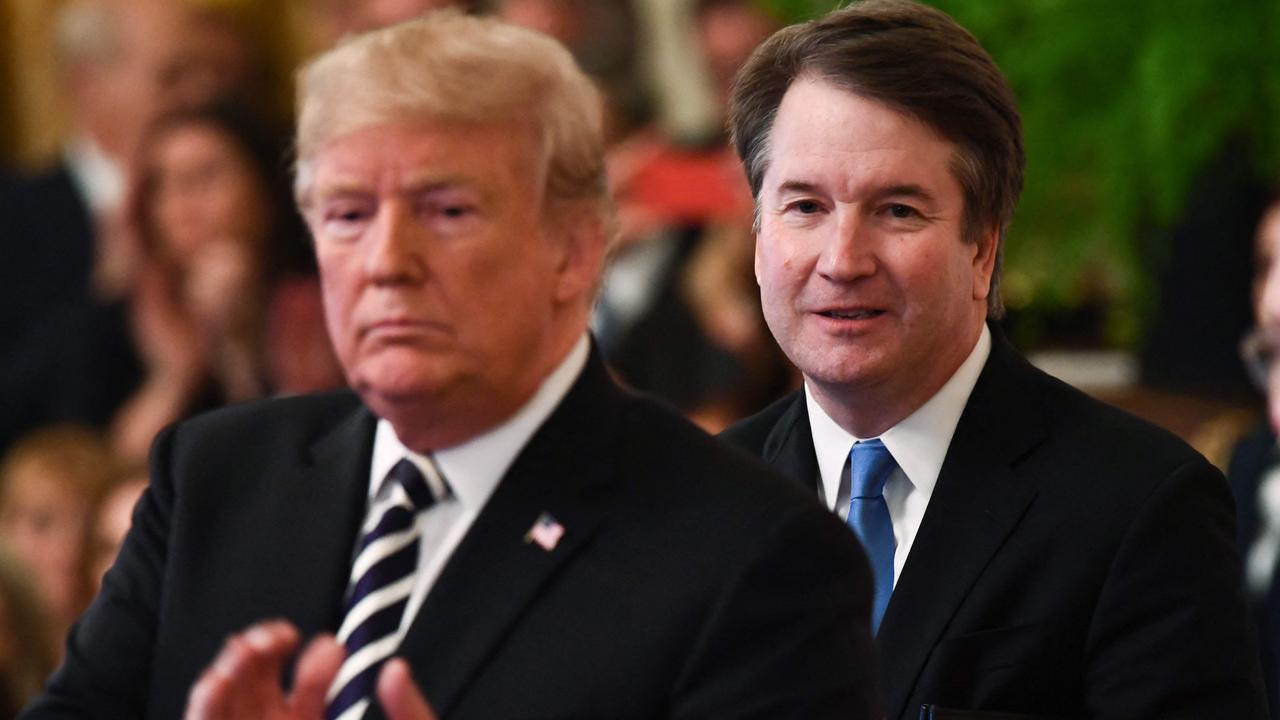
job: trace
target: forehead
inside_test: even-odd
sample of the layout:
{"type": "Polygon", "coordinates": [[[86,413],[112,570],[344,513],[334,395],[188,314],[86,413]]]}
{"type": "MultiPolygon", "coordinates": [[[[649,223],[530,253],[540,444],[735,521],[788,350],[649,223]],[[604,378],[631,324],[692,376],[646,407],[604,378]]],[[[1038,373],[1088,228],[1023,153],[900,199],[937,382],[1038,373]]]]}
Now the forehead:
{"type": "Polygon", "coordinates": [[[356,185],[366,189],[398,187],[408,183],[431,182],[453,182],[467,184],[518,186],[529,180],[542,180],[539,144],[532,129],[523,122],[480,124],[442,120],[425,120],[411,123],[389,123],[356,130],[326,142],[312,156],[315,188],[321,192],[340,186],[356,185]]]}
{"type": "Polygon", "coordinates": [[[797,181],[838,185],[852,191],[865,184],[891,183],[930,186],[941,184],[959,189],[951,175],[951,164],[956,148],[925,123],[884,103],[864,97],[821,79],[802,76],[792,83],[780,104],[770,136],[768,168],[765,175],[765,186],[797,181]]]}
{"type": "Polygon", "coordinates": [[[30,503],[59,501],[73,499],[79,495],[77,488],[73,481],[45,461],[33,458],[14,465],[5,479],[2,495],[5,501],[11,502],[17,499],[30,503]]]}

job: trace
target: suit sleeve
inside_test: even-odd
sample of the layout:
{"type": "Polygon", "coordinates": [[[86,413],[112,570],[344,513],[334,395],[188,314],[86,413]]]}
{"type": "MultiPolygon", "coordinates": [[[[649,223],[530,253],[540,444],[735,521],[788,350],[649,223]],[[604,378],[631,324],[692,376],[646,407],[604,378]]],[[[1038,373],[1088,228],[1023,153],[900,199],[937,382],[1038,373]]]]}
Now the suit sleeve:
{"type": "Polygon", "coordinates": [[[784,523],[741,567],[736,577],[726,586],[694,646],[694,653],[682,672],[672,704],[672,718],[880,718],[872,640],[869,629],[871,582],[866,560],[852,534],[829,513],[815,504],[784,523]]]}
{"type": "Polygon", "coordinates": [[[1145,718],[1266,718],[1255,640],[1240,585],[1232,500],[1222,476],[1202,459],[1181,466],[1153,490],[1123,540],[1101,591],[1087,642],[1086,699],[1091,718],[1125,720],[1145,718]]]}
{"type": "Polygon", "coordinates": [[[19,717],[23,720],[54,718],[132,718],[145,717],[161,592],[167,553],[170,518],[174,492],[168,465],[174,431],[170,428],[161,434],[153,447],[151,461],[151,482],[135,508],[130,529],[115,564],[105,575],[101,591],[68,635],[64,664],[51,676],[43,695],[32,702],[19,717]]]}

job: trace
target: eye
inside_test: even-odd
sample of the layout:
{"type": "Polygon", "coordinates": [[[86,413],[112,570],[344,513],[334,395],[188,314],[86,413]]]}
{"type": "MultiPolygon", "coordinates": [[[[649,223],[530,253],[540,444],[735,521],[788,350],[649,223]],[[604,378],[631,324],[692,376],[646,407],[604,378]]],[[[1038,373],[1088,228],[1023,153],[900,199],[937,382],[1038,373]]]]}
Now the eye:
{"type": "Polygon", "coordinates": [[[356,236],[372,215],[372,209],[363,203],[343,202],[337,202],[320,207],[320,220],[324,233],[339,238],[346,238],[356,236]]]}
{"type": "Polygon", "coordinates": [[[820,203],[811,199],[801,199],[788,203],[784,209],[786,212],[795,212],[804,215],[812,215],[821,212],[822,208],[820,203]]]}
{"type": "Polygon", "coordinates": [[[895,203],[888,206],[888,211],[891,216],[898,219],[906,219],[918,216],[919,214],[915,209],[907,205],[895,203]]]}
{"type": "Polygon", "coordinates": [[[416,201],[416,212],[421,220],[441,233],[451,234],[467,231],[481,214],[481,206],[477,200],[468,193],[451,190],[438,190],[427,193],[416,201]]]}
{"type": "Polygon", "coordinates": [[[442,206],[439,210],[440,214],[447,218],[452,219],[462,218],[474,212],[474,208],[469,206],[458,204],[442,206]]]}

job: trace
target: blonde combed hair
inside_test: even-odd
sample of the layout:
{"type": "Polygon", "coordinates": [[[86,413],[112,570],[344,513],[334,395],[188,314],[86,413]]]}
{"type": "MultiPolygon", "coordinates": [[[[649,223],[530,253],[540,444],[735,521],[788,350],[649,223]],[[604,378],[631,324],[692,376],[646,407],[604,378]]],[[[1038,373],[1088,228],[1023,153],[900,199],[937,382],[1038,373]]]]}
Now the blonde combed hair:
{"type": "Polygon", "coordinates": [[[598,200],[604,218],[610,213],[603,155],[603,105],[600,93],[566,49],[550,37],[491,18],[471,16],[452,10],[437,10],[403,23],[348,38],[302,67],[298,77],[297,173],[294,191],[303,203],[311,181],[310,161],[325,143],[353,132],[381,124],[421,121],[455,121],[471,123],[531,122],[541,139],[548,200],[598,200]]]}

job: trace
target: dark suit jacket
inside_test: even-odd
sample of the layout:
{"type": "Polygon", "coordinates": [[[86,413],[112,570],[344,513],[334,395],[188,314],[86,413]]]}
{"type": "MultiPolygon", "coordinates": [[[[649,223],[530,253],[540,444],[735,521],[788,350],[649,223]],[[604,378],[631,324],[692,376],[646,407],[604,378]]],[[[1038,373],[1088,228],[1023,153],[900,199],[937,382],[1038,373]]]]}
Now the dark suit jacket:
{"type": "MultiPolygon", "coordinates": [[[[1224,478],[1200,456],[1171,435],[1098,402],[1031,367],[996,331],[992,351],[958,424],[930,502],[876,638],[881,660],[882,688],[890,717],[914,720],[922,704],[1053,716],[1107,718],[1262,718],[1266,715],[1254,645],[1239,584],[1232,503],[1224,478]]],[[[726,432],[725,438],[752,450],[811,490],[819,478],[803,395],[796,393],[726,432]]]]}
{"type": "Polygon", "coordinates": [[[28,175],[0,175],[0,339],[0,454],[19,437],[40,426],[67,421],[103,426],[141,380],[141,365],[134,352],[122,302],[102,303],[91,296],[90,287],[95,251],[94,229],[89,210],[66,166],[61,164],[42,172],[28,175]]]}
{"type": "MultiPolygon", "coordinates": [[[[1275,435],[1264,422],[1243,438],[1233,450],[1227,476],[1236,500],[1239,526],[1238,536],[1242,555],[1247,557],[1248,551],[1264,530],[1261,504],[1258,495],[1265,474],[1280,461],[1275,435]]],[[[1263,597],[1251,598],[1251,606],[1258,631],[1262,669],[1273,718],[1280,712],[1280,566],[1273,571],[1270,590],[1263,597]]]]}
{"type": "Polygon", "coordinates": [[[94,259],[94,231],[88,206],[75,185],[69,170],[63,163],[39,172],[21,175],[0,174],[0,270],[0,296],[5,302],[0,307],[0,336],[9,337],[17,330],[26,328],[49,309],[87,302],[94,259]]]}
{"type": "MultiPolygon", "coordinates": [[[[870,717],[875,687],[868,619],[870,579],[860,550],[845,528],[806,494],[748,457],[720,445],[668,411],[616,389],[595,357],[571,391],[522,451],[441,573],[401,646],[427,696],[443,718],[870,717]],[[522,539],[542,512],[550,512],[567,530],[551,553],[522,539]]],[[[353,395],[341,394],[232,407],[179,424],[162,435],[153,453],[152,483],[135,512],[133,528],[101,594],[69,637],[67,662],[25,717],[179,717],[192,684],[229,634],[263,618],[287,617],[306,635],[336,628],[358,526],[365,509],[374,420],[353,395]]]]}

